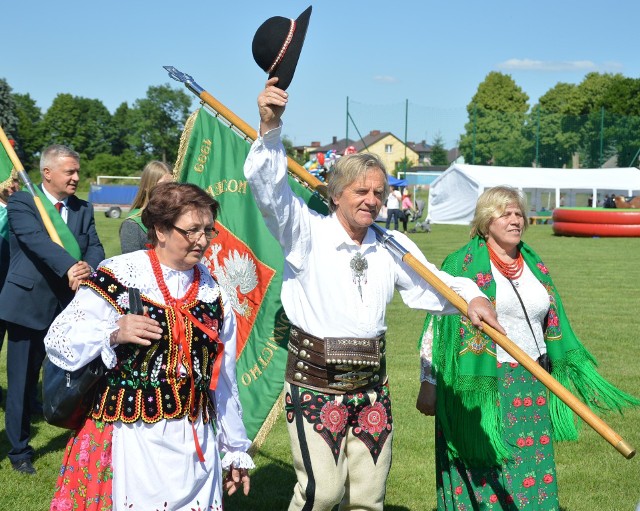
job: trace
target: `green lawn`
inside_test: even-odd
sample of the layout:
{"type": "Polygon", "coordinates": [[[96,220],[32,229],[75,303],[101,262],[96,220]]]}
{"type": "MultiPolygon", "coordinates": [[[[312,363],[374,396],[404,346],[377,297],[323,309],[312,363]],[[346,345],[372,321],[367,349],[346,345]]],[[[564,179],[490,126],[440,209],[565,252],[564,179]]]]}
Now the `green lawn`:
{"type": "MultiPolygon", "coordinates": [[[[560,291],[575,331],[600,362],[600,371],[624,390],[640,395],[640,366],[635,357],[638,352],[638,291],[640,287],[640,239],[568,238],[553,236],[551,226],[540,225],[529,228],[525,236],[545,260],[560,291]]],[[[389,367],[395,424],[394,459],[388,485],[385,509],[396,511],[429,511],[435,508],[435,482],[433,436],[433,419],[422,416],[414,408],[419,375],[416,341],[422,327],[423,313],[406,309],[397,296],[388,309],[389,367]]],[[[638,459],[627,460],[590,428],[584,427],[580,442],[556,444],[560,499],[563,511],[633,511],[640,500],[640,465],[638,459]]],[[[35,463],[39,473],[34,477],[20,476],[12,471],[6,455],[8,447],[4,433],[0,437],[0,510],[21,509],[36,511],[48,509],[64,446],[68,433],[38,420],[33,427],[33,444],[38,454],[35,463]]],[[[252,473],[252,488],[250,496],[229,499],[225,510],[286,510],[294,482],[286,430],[281,416],[255,459],[258,468],[252,473]]],[[[445,255],[466,241],[469,228],[458,226],[434,226],[431,234],[420,233],[411,235],[431,261],[439,265],[445,255]]],[[[640,446],[640,410],[633,410],[623,417],[611,416],[604,419],[622,438],[635,447],[640,446]]],[[[119,252],[117,231],[120,221],[105,218],[100,212],[96,218],[98,230],[109,256],[119,252]]],[[[0,358],[0,384],[6,388],[5,353],[0,358]]],[[[4,428],[4,405],[0,411],[0,429],[4,428]]]]}

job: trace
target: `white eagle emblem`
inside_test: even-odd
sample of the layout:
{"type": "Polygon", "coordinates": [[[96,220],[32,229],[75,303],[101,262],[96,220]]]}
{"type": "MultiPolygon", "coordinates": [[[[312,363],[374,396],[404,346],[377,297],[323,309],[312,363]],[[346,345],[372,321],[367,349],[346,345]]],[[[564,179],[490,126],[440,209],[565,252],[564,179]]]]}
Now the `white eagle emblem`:
{"type": "Polygon", "coordinates": [[[218,260],[218,255],[222,249],[222,244],[211,244],[211,255],[205,258],[203,262],[218,281],[218,284],[222,287],[229,297],[232,307],[236,313],[246,318],[250,317],[253,309],[249,304],[248,300],[242,296],[252,291],[258,284],[257,272],[255,263],[247,253],[241,254],[236,250],[230,251],[227,257],[222,258],[222,265],[218,260]]]}

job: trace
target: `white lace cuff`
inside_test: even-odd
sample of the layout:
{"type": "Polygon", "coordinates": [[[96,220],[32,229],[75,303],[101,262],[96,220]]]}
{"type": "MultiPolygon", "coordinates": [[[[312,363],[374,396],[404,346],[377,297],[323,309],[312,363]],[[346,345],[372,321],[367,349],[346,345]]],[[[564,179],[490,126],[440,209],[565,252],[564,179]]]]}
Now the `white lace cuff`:
{"type": "Polygon", "coordinates": [[[115,316],[110,318],[107,327],[104,332],[103,345],[101,352],[101,357],[103,362],[108,369],[113,368],[117,362],[117,356],[115,350],[110,341],[111,334],[119,329],[117,322],[121,316],[115,316]]]}
{"type": "Polygon", "coordinates": [[[250,469],[256,468],[251,456],[244,452],[229,452],[224,455],[222,462],[222,470],[229,470],[233,464],[234,468],[250,469]]]}
{"type": "Polygon", "coordinates": [[[426,381],[436,386],[436,379],[433,373],[433,369],[432,365],[429,361],[422,358],[421,361],[421,370],[420,381],[422,382],[426,381]]]}

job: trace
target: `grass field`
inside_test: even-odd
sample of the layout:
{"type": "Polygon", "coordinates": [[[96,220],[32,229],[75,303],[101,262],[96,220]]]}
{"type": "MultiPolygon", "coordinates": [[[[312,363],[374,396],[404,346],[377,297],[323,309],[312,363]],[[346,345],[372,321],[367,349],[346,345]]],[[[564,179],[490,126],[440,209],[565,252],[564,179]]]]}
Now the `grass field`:
{"type": "MultiPolygon", "coordinates": [[[[640,364],[638,360],[638,291],[640,287],[640,239],[568,238],[553,236],[550,225],[538,225],[528,230],[524,237],[543,257],[561,293],[574,330],[599,361],[602,374],[626,391],[640,395],[640,364]]],[[[422,416],[414,407],[418,386],[418,360],[416,341],[421,330],[424,313],[407,309],[397,296],[388,308],[388,355],[395,428],[394,457],[388,485],[385,509],[392,511],[429,511],[435,508],[435,481],[433,435],[433,419],[422,416]]],[[[556,444],[560,502],[564,511],[633,511],[640,500],[640,459],[626,460],[594,431],[585,426],[579,442],[556,444]]],[[[33,477],[22,476],[11,470],[6,454],[8,446],[4,433],[4,401],[0,413],[0,511],[19,509],[41,511],[48,509],[68,432],[48,425],[41,419],[36,421],[32,428],[38,474],[33,477]]],[[[255,458],[257,468],[252,474],[252,488],[249,498],[237,497],[228,500],[225,510],[270,511],[286,510],[295,480],[284,421],[281,417],[255,458]]],[[[420,233],[411,235],[431,261],[439,265],[446,254],[466,242],[468,228],[459,226],[434,226],[431,234],[420,233]]],[[[632,410],[622,416],[609,416],[604,419],[622,438],[635,447],[640,447],[640,410],[632,410]]],[[[119,253],[118,231],[119,221],[106,218],[100,214],[96,218],[98,230],[108,256],[119,253]]],[[[0,385],[6,387],[5,354],[0,359],[0,385]]]]}

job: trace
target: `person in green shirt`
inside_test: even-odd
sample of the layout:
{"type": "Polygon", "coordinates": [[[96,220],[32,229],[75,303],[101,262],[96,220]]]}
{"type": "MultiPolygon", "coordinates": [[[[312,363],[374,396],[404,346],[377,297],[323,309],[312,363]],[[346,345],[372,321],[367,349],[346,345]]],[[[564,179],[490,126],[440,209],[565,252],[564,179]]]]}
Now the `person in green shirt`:
{"type": "Polygon", "coordinates": [[[139,188],[130,210],[129,215],[123,222],[120,227],[119,234],[122,254],[145,249],[148,242],[146,227],[142,223],[141,218],[141,214],[148,202],[150,190],[158,184],[173,180],[172,170],[169,165],[161,161],[153,160],[148,163],[143,169],[139,188]]]}

